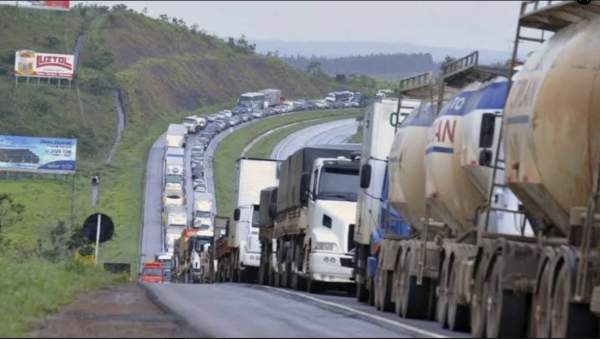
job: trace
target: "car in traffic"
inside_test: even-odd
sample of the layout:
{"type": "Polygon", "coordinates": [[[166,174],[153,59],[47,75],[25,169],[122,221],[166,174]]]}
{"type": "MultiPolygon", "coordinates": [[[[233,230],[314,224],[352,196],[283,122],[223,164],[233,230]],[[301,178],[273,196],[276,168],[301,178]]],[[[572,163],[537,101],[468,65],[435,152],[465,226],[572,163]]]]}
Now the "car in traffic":
{"type": "Polygon", "coordinates": [[[184,199],[182,195],[171,193],[163,195],[163,203],[165,208],[171,206],[182,206],[184,203],[184,199]]]}

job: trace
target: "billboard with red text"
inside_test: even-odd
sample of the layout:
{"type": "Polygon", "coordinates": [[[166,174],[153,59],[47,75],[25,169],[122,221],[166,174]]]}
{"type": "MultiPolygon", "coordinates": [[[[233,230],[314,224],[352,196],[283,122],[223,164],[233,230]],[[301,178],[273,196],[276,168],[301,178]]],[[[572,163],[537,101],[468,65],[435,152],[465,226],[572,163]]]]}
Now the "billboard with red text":
{"type": "Polygon", "coordinates": [[[15,76],[20,77],[55,78],[73,80],[74,70],[74,56],[69,54],[61,54],[41,53],[30,50],[20,50],[16,52],[15,59],[15,76]]]}

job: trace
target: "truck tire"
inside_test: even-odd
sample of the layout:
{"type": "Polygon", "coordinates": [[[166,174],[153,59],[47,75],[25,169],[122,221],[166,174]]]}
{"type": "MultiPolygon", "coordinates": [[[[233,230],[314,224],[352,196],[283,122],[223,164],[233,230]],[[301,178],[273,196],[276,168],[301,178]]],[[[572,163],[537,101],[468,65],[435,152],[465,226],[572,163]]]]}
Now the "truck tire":
{"type": "Polygon", "coordinates": [[[368,291],[365,283],[356,283],[356,290],[355,288],[356,293],[356,297],[357,301],[363,303],[368,301],[369,295],[368,297],[369,292],[368,291]]]}
{"type": "Polygon", "coordinates": [[[507,337],[524,337],[527,333],[527,323],[529,318],[527,312],[527,301],[525,296],[518,296],[511,291],[503,289],[502,282],[502,274],[503,260],[501,255],[496,260],[488,280],[489,285],[487,303],[486,307],[487,311],[486,316],[486,334],[487,338],[507,337]]]}
{"type": "Polygon", "coordinates": [[[374,279],[372,278],[368,278],[369,293],[368,294],[368,303],[370,306],[374,306],[375,297],[374,294],[374,279]]]}
{"type": "Polygon", "coordinates": [[[319,281],[314,280],[310,278],[307,279],[306,288],[307,292],[312,294],[316,294],[321,292],[322,290],[322,283],[319,281]]]}
{"type": "Polygon", "coordinates": [[[457,287],[458,273],[455,264],[449,270],[450,276],[448,290],[448,305],[447,318],[448,328],[452,331],[469,331],[469,309],[467,305],[459,304],[458,301],[458,294],[457,287]]]}
{"type": "Polygon", "coordinates": [[[367,302],[369,297],[368,298],[367,280],[368,278],[366,273],[366,269],[360,269],[360,267],[365,268],[366,266],[366,255],[367,251],[364,246],[358,245],[356,249],[355,260],[357,264],[355,269],[356,275],[356,298],[358,302],[367,302]]]}
{"type": "Polygon", "coordinates": [[[550,317],[552,304],[551,285],[552,276],[551,275],[551,268],[549,263],[546,263],[540,276],[539,286],[536,295],[533,296],[532,306],[532,313],[531,324],[533,332],[531,336],[538,338],[550,338],[550,317]]]}
{"type": "Polygon", "coordinates": [[[551,337],[558,337],[565,338],[580,337],[584,338],[597,336],[597,318],[590,312],[589,305],[572,303],[570,299],[572,292],[573,286],[571,286],[571,275],[569,271],[569,267],[564,263],[558,272],[554,286],[554,292],[552,300],[551,323],[551,337]]]}
{"type": "Polygon", "coordinates": [[[484,336],[485,332],[485,328],[486,310],[484,306],[486,304],[488,287],[485,281],[485,273],[483,269],[478,269],[475,279],[475,283],[474,290],[471,296],[470,307],[470,320],[471,334],[473,338],[480,338],[484,336]]]}
{"type": "Polygon", "coordinates": [[[446,258],[444,258],[444,262],[442,262],[442,267],[438,284],[437,291],[436,320],[442,328],[447,328],[447,314],[448,310],[447,293],[448,269],[448,264],[445,262],[446,258]]]}
{"type": "Polygon", "coordinates": [[[392,300],[392,296],[393,276],[391,271],[386,270],[382,270],[381,274],[380,283],[380,289],[378,295],[380,299],[379,304],[380,310],[384,312],[391,312],[395,310],[394,303],[392,300]]]}
{"type": "Polygon", "coordinates": [[[417,277],[410,274],[409,265],[412,259],[413,253],[411,250],[405,258],[403,274],[402,295],[403,297],[402,302],[401,313],[403,317],[408,318],[426,319],[429,314],[429,288],[425,285],[417,286],[417,277]]]}

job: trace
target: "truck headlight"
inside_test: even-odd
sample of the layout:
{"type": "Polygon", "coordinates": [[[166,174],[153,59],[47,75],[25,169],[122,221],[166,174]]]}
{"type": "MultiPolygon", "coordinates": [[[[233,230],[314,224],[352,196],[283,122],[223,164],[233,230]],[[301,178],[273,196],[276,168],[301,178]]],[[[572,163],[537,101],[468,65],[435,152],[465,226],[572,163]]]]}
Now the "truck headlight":
{"type": "Polygon", "coordinates": [[[317,242],[314,248],[314,250],[319,251],[336,251],[337,249],[337,244],[332,242],[317,242]]]}

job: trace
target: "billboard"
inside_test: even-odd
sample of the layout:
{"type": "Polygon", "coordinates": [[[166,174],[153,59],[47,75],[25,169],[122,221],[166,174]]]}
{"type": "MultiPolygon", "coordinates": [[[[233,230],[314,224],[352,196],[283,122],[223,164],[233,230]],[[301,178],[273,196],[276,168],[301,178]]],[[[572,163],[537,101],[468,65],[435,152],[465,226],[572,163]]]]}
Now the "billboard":
{"type": "Polygon", "coordinates": [[[26,1],[16,2],[18,6],[26,7],[43,9],[58,10],[69,10],[70,6],[70,0],[28,0],[26,1]]]}
{"type": "Polygon", "coordinates": [[[30,50],[17,50],[15,56],[15,76],[19,77],[58,78],[72,80],[74,72],[74,55],[62,54],[40,53],[30,50]]]}
{"type": "Polygon", "coordinates": [[[36,172],[37,173],[74,173],[76,168],[76,153],[77,139],[48,138],[12,136],[0,135],[0,171],[36,172]]]}

